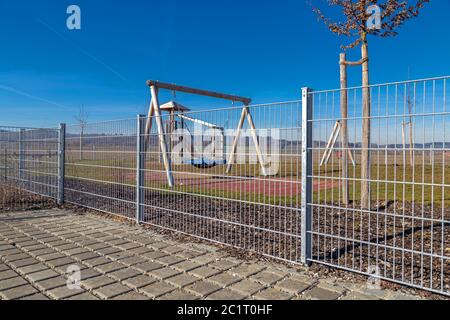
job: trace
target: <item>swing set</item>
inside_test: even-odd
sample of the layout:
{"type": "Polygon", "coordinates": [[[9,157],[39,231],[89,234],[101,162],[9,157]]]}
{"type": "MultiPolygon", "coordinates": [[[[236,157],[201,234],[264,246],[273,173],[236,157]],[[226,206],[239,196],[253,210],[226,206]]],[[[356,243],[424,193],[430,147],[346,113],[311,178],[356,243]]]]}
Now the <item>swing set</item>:
{"type": "Polygon", "coordinates": [[[159,100],[159,91],[163,89],[171,91],[175,93],[180,92],[191,94],[227,100],[234,102],[239,102],[243,104],[241,116],[239,120],[230,153],[229,158],[220,160],[204,158],[203,152],[201,158],[196,157],[192,157],[188,164],[200,169],[212,168],[219,164],[227,164],[226,173],[229,174],[235,161],[238,144],[244,123],[246,119],[249,125],[252,138],[256,150],[258,161],[261,167],[261,175],[266,176],[264,160],[260,148],[256,128],[249,107],[252,99],[221,93],[151,80],[147,80],[147,84],[150,88],[151,96],[151,100],[145,127],[145,146],[149,146],[149,137],[152,127],[154,118],[156,123],[158,135],[159,146],[166,175],[169,187],[174,187],[174,182],[171,155],[171,145],[166,140],[166,136],[172,134],[175,130],[179,129],[175,119],[179,119],[181,124],[180,128],[185,128],[184,123],[187,121],[201,125],[211,129],[220,131],[223,137],[224,128],[214,124],[198,119],[192,117],[186,114],[190,110],[178,103],[173,101],[160,105],[159,100]],[[169,120],[168,125],[164,126],[162,119],[162,112],[169,112],[169,120]]]}

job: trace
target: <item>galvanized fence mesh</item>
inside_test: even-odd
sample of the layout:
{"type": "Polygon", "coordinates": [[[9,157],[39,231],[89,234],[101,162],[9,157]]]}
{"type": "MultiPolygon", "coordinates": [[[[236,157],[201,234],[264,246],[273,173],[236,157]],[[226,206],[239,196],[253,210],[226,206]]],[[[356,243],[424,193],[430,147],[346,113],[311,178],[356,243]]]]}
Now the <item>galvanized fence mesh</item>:
{"type": "Polygon", "coordinates": [[[135,218],[135,212],[136,142],[137,133],[136,128],[136,119],[87,124],[71,125],[66,127],[65,160],[65,201],[69,203],[130,218],[135,218]]]}
{"type": "Polygon", "coordinates": [[[8,127],[0,127],[0,211],[29,210],[29,209],[50,207],[54,206],[57,198],[58,190],[58,130],[52,129],[39,129],[8,127]]]}
{"type": "Polygon", "coordinates": [[[370,96],[370,145],[363,144],[363,95],[365,88],[352,88],[345,90],[348,100],[348,116],[343,118],[340,101],[343,90],[312,92],[308,96],[312,101],[312,145],[308,147],[313,156],[312,169],[309,175],[312,179],[313,191],[309,205],[311,212],[311,251],[310,260],[381,278],[446,294],[450,292],[450,114],[448,78],[433,79],[372,86],[366,89],[370,96]],[[362,157],[365,150],[369,156],[368,178],[364,178],[364,163],[362,157]],[[363,202],[364,184],[369,187],[368,202],[363,202]],[[348,128],[348,140],[343,139],[345,121],[348,128]],[[348,187],[348,201],[345,197],[348,187]],[[343,169],[347,166],[347,175],[343,169]]]}
{"type": "Polygon", "coordinates": [[[163,115],[162,122],[169,133],[165,136],[172,158],[173,187],[169,188],[167,176],[160,150],[157,127],[153,124],[151,132],[143,133],[142,139],[148,142],[148,147],[141,150],[146,161],[140,173],[145,176],[142,192],[142,221],[148,223],[216,242],[254,251],[266,255],[289,261],[300,261],[300,214],[301,154],[300,150],[301,134],[301,110],[299,101],[291,102],[252,106],[247,109],[252,118],[252,122],[245,120],[241,131],[237,130],[243,111],[241,107],[184,113],[184,117],[175,122],[171,115],[163,115]],[[233,151],[233,144],[239,131],[238,147],[233,151]],[[235,155],[234,161],[230,161],[231,154],[235,155]],[[174,125],[179,130],[170,130],[174,125]]]}
{"type": "Polygon", "coordinates": [[[66,126],[56,129],[27,129],[0,127],[0,212],[55,204],[53,199],[113,214],[136,221],[295,263],[315,262],[448,295],[450,287],[450,115],[448,77],[423,80],[325,91],[303,90],[302,101],[296,101],[201,111],[167,113],[167,109],[159,116],[66,126]],[[370,95],[370,116],[364,117],[363,111],[363,93],[370,95]],[[370,128],[368,139],[363,139],[363,122],[370,128]],[[342,111],[343,97],[347,98],[347,114],[342,111]]]}

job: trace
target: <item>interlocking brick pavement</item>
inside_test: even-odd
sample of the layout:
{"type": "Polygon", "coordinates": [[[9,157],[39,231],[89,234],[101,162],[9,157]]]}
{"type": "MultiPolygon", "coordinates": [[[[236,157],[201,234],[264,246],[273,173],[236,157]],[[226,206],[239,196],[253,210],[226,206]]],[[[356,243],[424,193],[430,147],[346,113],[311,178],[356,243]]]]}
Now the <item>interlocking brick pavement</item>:
{"type": "Polygon", "coordinates": [[[260,262],[254,259],[244,260],[235,257],[215,246],[196,242],[183,243],[144,228],[121,223],[93,214],[77,214],[70,211],[49,210],[0,214],[0,299],[20,299],[35,300],[54,299],[87,300],[103,299],[128,300],[162,299],[166,300],[227,299],[239,300],[244,299],[324,299],[328,300],[371,299],[413,300],[421,297],[396,291],[367,288],[366,283],[340,282],[310,274],[306,267],[291,267],[273,262],[260,262]],[[81,272],[73,272],[72,267],[81,272]]]}

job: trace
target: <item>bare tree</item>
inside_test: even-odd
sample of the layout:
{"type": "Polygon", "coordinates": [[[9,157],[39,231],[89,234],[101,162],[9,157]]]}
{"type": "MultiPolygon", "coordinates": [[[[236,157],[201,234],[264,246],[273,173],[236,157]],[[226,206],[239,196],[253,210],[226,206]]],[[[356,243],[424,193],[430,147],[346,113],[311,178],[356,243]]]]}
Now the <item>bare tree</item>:
{"type": "MultiPolygon", "coordinates": [[[[341,59],[340,63],[346,66],[362,66],[362,113],[363,117],[362,124],[361,178],[361,206],[366,209],[370,208],[370,113],[371,115],[369,80],[369,58],[368,35],[372,35],[382,37],[388,37],[397,35],[396,31],[405,21],[418,16],[419,12],[429,0],[402,1],[396,0],[328,0],[329,6],[337,6],[341,8],[345,20],[336,22],[325,16],[321,9],[313,6],[313,10],[332,32],[340,36],[344,35],[355,39],[351,44],[342,47],[343,50],[352,49],[360,46],[361,52],[361,60],[355,62],[345,61],[341,59]],[[378,8],[381,13],[375,16],[374,13],[378,8]]],[[[347,106],[341,106],[342,113],[346,113],[347,106]]],[[[342,136],[346,139],[348,136],[345,131],[342,136]]],[[[348,141],[343,141],[344,146],[348,145],[348,141]]],[[[341,99],[345,102],[348,99],[341,99]]],[[[348,129],[345,126],[344,131],[348,129]]]]}
{"type": "Polygon", "coordinates": [[[85,112],[84,105],[82,105],[79,110],[79,111],[78,115],[74,117],[77,123],[79,124],[80,128],[79,150],[79,158],[81,162],[83,159],[83,141],[85,129],[88,119],[88,114],[85,112]]]}

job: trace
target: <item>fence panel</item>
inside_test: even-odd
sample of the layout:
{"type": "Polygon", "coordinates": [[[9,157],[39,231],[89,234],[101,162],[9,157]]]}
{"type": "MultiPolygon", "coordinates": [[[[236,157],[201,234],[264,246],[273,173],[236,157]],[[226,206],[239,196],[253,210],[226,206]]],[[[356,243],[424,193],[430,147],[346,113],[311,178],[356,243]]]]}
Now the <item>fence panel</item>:
{"type": "Polygon", "coordinates": [[[301,101],[252,106],[245,110],[241,107],[186,113],[180,118],[165,114],[161,117],[166,131],[165,138],[171,155],[174,186],[170,188],[160,149],[160,142],[156,124],[152,129],[144,138],[148,141],[145,151],[145,165],[142,169],[145,182],[143,188],[143,222],[223,244],[249,250],[288,261],[300,262],[300,244],[301,128],[301,101]],[[236,132],[240,132],[236,152],[232,153],[236,132]],[[243,118],[242,130],[237,130],[238,125],[243,118]],[[230,161],[231,154],[235,154],[234,160],[230,161]],[[247,110],[251,117],[245,116],[247,110]]]}
{"type": "Polygon", "coordinates": [[[87,124],[71,125],[66,127],[66,145],[65,182],[65,202],[121,216],[130,219],[135,217],[135,201],[136,193],[135,188],[136,166],[136,143],[137,135],[135,119],[122,120],[87,124]]]}
{"type": "Polygon", "coordinates": [[[7,211],[28,210],[38,208],[46,208],[54,206],[58,191],[57,176],[58,178],[58,131],[54,129],[34,128],[0,127],[0,211],[4,212],[7,211]]]}
{"type": "Polygon", "coordinates": [[[366,274],[441,293],[450,294],[450,141],[450,108],[447,98],[449,93],[448,78],[435,79],[378,85],[369,87],[371,105],[370,122],[370,145],[364,146],[362,136],[362,100],[364,88],[351,88],[345,91],[348,96],[348,116],[342,117],[340,107],[341,90],[313,92],[309,95],[313,102],[313,144],[311,148],[313,155],[313,197],[309,205],[312,209],[312,261],[366,274]],[[369,179],[363,179],[362,155],[366,149],[370,156],[369,169],[369,179]],[[365,182],[369,187],[369,205],[364,204],[362,195],[365,182]],[[342,140],[342,124],[346,120],[348,127],[348,144],[342,140]],[[345,185],[348,189],[349,203],[345,201],[345,185]],[[347,177],[343,173],[346,165],[348,169],[347,177]],[[330,148],[335,140],[334,148],[330,148]]]}

